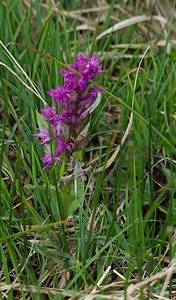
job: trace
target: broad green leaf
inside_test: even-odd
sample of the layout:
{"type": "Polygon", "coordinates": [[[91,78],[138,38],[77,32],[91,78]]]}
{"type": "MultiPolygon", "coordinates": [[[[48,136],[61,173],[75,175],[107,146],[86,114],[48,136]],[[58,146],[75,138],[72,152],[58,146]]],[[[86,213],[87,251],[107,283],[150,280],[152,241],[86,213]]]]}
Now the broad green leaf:
{"type": "Polygon", "coordinates": [[[37,122],[40,129],[41,128],[47,128],[47,130],[49,126],[48,125],[48,124],[43,115],[36,111],[37,122]]]}
{"type": "Polygon", "coordinates": [[[62,190],[59,191],[61,201],[62,209],[62,218],[63,220],[68,218],[71,214],[72,216],[78,208],[79,206],[79,202],[77,198],[76,198],[74,185],[72,182],[72,184],[62,187],[62,190]]]}

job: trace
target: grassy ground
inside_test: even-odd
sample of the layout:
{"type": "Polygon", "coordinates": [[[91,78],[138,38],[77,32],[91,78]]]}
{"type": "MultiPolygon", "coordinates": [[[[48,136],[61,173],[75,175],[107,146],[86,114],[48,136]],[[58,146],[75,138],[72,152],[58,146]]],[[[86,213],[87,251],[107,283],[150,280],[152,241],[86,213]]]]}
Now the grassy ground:
{"type": "Polygon", "coordinates": [[[53,299],[176,299],[176,286],[174,273],[176,269],[175,255],[176,201],[176,138],[176,83],[175,12],[174,1],[97,1],[65,1],[54,6],[54,1],[0,0],[0,113],[1,117],[0,134],[0,299],[30,299],[34,300],[53,299]],[[66,166],[56,167],[47,172],[43,171],[42,147],[33,135],[38,127],[38,113],[44,105],[43,100],[50,104],[52,100],[46,92],[64,82],[59,72],[63,63],[72,63],[79,52],[85,54],[96,51],[103,60],[103,65],[107,72],[103,74],[101,84],[106,90],[97,109],[91,117],[90,140],[82,153],[84,168],[92,167],[84,184],[78,180],[72,184],[77,190],[78,209],[69,206],[73,202],[69,188],[58,187],[59,180],[66,175],[66,166]],[[70,211],[75,212],[66,218],[70,211]]]}

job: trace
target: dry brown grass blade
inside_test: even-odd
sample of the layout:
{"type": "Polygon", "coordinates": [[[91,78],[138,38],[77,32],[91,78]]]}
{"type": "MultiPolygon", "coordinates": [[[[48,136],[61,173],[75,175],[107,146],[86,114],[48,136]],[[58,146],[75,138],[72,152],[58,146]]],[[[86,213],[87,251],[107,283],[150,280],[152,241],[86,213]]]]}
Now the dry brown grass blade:
{"type": "Polygon", "coordinates": [[[97,284],[97,287],[92,290],[92,294],[93,294],[97,293],[98,289],[97,289],[101,284],[106,277],[109,273],[111,269],[111,266],[109,266],[103,274],[99,280],[97,284]]]}
{"type": "MultiPolygon", "coordinates": [[[[131,112],[129,122],[123,137],[121,141],[121,144],[119,145],[118,146],[110,158],[105,165],[99,168],[95,169],[95,171],[93,172],[97,173],[101,172],[106,169],[113,163],[117,156],[120,150],[122,145],[123,145],[127,138],[132,128],[133,120],[133,112],[131,112]]],[[[150,48],[150,46],[148,46],[141,58],[136,74],[134,85],[134,89],[132,103],[132,110],[134,105],[135,93],[136,87],[138,76],[143,60],[147,53],[150,48]]]]}
{"type": "Polygon", "coordinates": [[[86,30],[93,31],[93,33],[96,29],[92,26],[91,26],[88,24],[82,24],[76,27],[76,31],[81,31],[86,30]]]}
{"type": "Polygon", "coordinates": [[[112,33],[121,29],[123,29],[132,25],[147,21],[149,21],[153,19],[159,22],[163,25],[165,25],[167,24],[167,20],[164,17],[160,16],[153,16],[140,15],[142,16],[137,16],[129,18],[119,22],[106,30],[100,34],[96,37],[96,41],[100,40],[102,38],[107,35],[112,33]]]}
{"type": "MultiPolygon", "coordinates": [[[[73,10],[72,13],[75,14],[84,14],[96,12],[100,12],[105,11],[111,8],[111,6],[109,5],[104,5],[103,7],[103,5],[99,7],[98,6],[94,7],[92,7],[81,9],[73,10]]],[[[114,8],[120,8],[120,5],[116,4],[115,3],[114,8]]],[[[66,13],[65,11],[64,13],[66,13]]]]}
{"type": "Polygon", "coordinates": [[[166,291],[169,284],[169,282],[173,274],[176,270],[176,259],[174,260],[173,261],[171,267],[170,267],[166,276],[166,278],[162,289],[160,295],[160,297],[164,297],[166,291]]]}
{"type": "Polygon", "coordinates": [[[176,40],[159,40],[158,42],[154,41],[149,42],[151,43],[141,44],[133,43],[123,44],[111,45],[111,48],[114,49],[142,49],[148,47],[148,46],[153,47],[164,47],[168,45],[168,43],[171,47],[172,46],[176,45],[176,40]]]}
{"type": "MultiPolygon", "coordinates": [[[[127,297],[128,297],[132,296],[135,292],[143,289],[147,287],[151,284],[153,283],[153,284],[160,279],[161,279],[164,277],[166,277],[165,283],[176,271],[176,260],[173,260],[171,264],[171,266],[156,274],[140,282],[129,286],[127,290],[127,297]]],[[[165,292],[167,287],[164,285],[160,295],[158,295],[158,299],[167,299],[165,298],[164,297],[164,293],[162,292],[165,292]]]]}
{"type": "MultiPolygon", "coordinates": [[[[77,297],[77,299],[84,300],[104,299],[119,300],[138,300],[140,296],[140,290],[145,290],[150,286],[155,284],[156,282],[164,277],[166,277],[165,283],[176,271],[176,260],[173,260],[170,266],[162,271],[150,277],[145,279],[142,281],[135,284],[130,284],[125,293],[124,286],[124,280],[117,290],[117,286],[114,286],[114,293],[111,288],[111,293],[107,293],[99,294],[99,291],[94,289],[93,288],[92,293],[86,295],[86,293],[82,292],[77,292],[70,290],[47,287],[43,287],[39,288],[37,286],[27,285],[22,285],[17,283],[8,285],[4,282],[0,282],[0,291],[3,292],[9,290],[21,290],[28,293],[28,295],[33,293],[37,293],[42,295],[65,296],[69,299],[74,299],[71,297],[77,297]]],[[[147,293],[149,300],[157,299],[164,300],[169,300],[170,298],[161,294],[152,294],[151,292],[150,297],[147,293]]],[[[104,290],[104,285],[100,285],[103,280],[109,272],[111,267],[109,266],[102,276],[99,281],[99,288],[104,290]]],[[[111,285],[105,287],[107,291],[111,285]]],[[[163,292],[163,288],[161,292],[163,292]]]]}

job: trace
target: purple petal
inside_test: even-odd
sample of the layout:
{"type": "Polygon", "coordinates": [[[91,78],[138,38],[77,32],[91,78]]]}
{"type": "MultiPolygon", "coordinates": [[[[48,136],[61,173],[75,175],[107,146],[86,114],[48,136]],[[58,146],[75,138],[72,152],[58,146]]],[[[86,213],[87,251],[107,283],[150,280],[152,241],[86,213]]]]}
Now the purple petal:
{"type": "Polygon", "coordinates": [[[58,165],[61,161],[60,157],[54,156],[54,160],[58,165]]]}
{"type": "Polygon", "coordinates": [[[69,142],[61,141],[60,145],[57,147],[56,152],[56,156],[59,157],[65,150],[69,152],[73,151],[72,150],[71,146],[69,142]]]}
{"type": "Polygon", "coordinates": [[[42,115],[44,116],[46,120],[50,122],[51,124],[55,124],[58,120],[58,116],[56,110],[56,108],[53,104],[52,107],[46,107],[46,108],[41,110],[42,115]]]}
{"type": "Polygon", "coordinates": [[[36,134],[33,135],[36,137],[42,139],[42,142],[39,143],[43,144],[49,144],[50,142],[50,138],[49,134],[48,129],[44,128],[38,128],[38,129],[40,132],[36,134]]]}
{"type": "Polygon", "coordinates": [[[53,89],[48,92],[49,95],[53,97],[56,101],[57,102],[67,102],[69,99],[69,94],[67,90],[62,86],[60,86],[55,90],[53,89]]]}
{"type": "Polygon", "coordinates": [[[53,162],[53,158],[51,153],[46,153],[43,158],[44,159],[42,159],[45,164],[46,164],[43,169],[44,170],[48,169],[52,166],[53,162]]]}

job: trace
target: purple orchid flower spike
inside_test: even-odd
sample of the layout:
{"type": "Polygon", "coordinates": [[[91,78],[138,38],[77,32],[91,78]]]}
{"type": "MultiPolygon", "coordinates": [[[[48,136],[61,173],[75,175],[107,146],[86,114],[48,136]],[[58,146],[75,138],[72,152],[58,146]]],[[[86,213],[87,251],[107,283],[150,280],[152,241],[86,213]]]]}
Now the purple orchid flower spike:
{"type": "Polygon", "coordinates": [[[53,97],[56,102],[60,104],[60,115],[58,115],[55,105],[42,109],[41,112],[48,124],[49,129],[41,128],[37,129],[41,132],[33,135],[41,140],[41,144],[49,144],[55,141],[55,152],[53,155],[50,153],[46,153],[42,161],[45,163],[44,169],[50,168],[55,163],[60,163],[62,155],[71,153],[83,147],[86,138],[77,139],[79,135],[85,126],[89,117],[91,111],[91,107],[97,98],[98,93],[102,93],[102,91],[91,83],[90,80],[96,82],[97,75],[106,71],[102,69],[102,61],[98,58],[95,52],[92,57],[86,56],[79,54],[76,60],[75,64],[70,64],[68,70],[62,68],[61,73],[65,77],[64,85],[49,91],[49,95],[53,97]]]}

